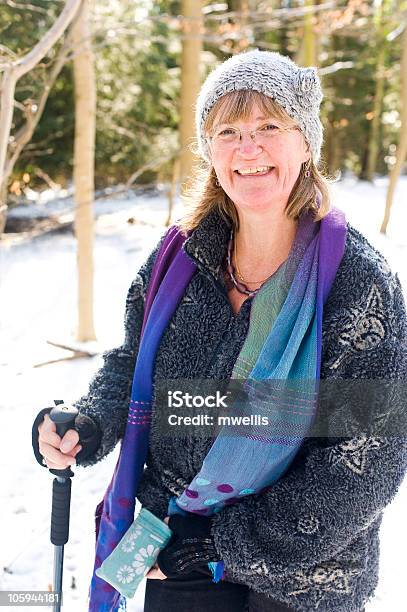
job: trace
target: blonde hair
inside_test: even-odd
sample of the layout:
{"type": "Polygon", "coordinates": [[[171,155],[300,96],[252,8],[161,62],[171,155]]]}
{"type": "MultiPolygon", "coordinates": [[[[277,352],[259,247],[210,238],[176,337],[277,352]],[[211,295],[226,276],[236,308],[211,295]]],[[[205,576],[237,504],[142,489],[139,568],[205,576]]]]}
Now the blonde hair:
{"type": "MultiPolygon", "coordinates": [[[[235,229],[239,228],[238,214],[233,202],[217,182],[217,177],[213,165],[201,159],[193,169],[192,180],[186,191],[181,198],[187,210],[177,223],[178,227],[186,232],[195,228],[208,215],[216,209],[227,221],[232,222],[235,229]]],[[[265,116],[271,116],[280,120],[283,127],[293,127],[297,125],[281,106],[269,97],[259,92],[251,90],[241,90],[228,93],[219,99],[209,113],[205,123],[205,133],[210,133],[216,123],[230,123],[239,119],[247,120],[250,116],[254,102],[258,104],[265,116]]],[[[331,181],[320,172],[311,158],[309,162],[302,164],[298,178],[289,196],[285,211],[287,218],[297,219],[304,210],[308,209],[314,212],[314,221],[320,220],[330,211],[330,204],[329,185],[331,181]],[[309,178],[304,177],[307,169],[311,172],[309,178]],[[318,194],[320,198],[319,207],[316,199],[318,194]]]]}

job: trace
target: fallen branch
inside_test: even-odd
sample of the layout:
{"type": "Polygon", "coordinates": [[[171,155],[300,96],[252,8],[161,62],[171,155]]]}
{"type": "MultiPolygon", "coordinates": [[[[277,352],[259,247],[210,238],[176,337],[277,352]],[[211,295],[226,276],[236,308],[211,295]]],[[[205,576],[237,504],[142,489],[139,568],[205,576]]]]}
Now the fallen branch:
{"type": "Polygon", "coordinates": [[[65,356],[53,359],[38,363],[33,365],[34,368],[37,368],[52,364],[57,363],[64,361],[83,358],[89,358],[94,357],[98,355],[100,351],[96,350],[86,349],[78,346],[60,343],[48,340],[45,342],[50,345],[74,353],[71,355],[65,356]]]}
{"type": "Polygon", "coordinates": [[[82,353],[84,357],[85,356],[89,357],[93,357],[100,353],[98,351],[80,348],[78,348],[78,343],[76,346],[63,344],[47,340],[46,342],[52,346],[54,346],[58,348],[62,348],[62,349],[71,351],[75,353],[82,353]]]}
{"type": "Polygon", "coordinates": [[[62,357],[57,359],[56,359],[43,362],[36,364],[33,365],[33,368],[37,368],[68,360],[72,360],[90,356],[86,354],[87,353],[82,354],[78,352],[71,356],[62,357]]]}

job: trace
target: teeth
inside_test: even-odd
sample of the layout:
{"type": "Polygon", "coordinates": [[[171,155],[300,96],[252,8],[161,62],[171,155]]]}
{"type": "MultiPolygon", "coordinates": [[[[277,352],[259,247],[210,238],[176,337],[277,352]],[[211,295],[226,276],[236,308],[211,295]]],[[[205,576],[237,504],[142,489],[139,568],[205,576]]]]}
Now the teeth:
{"type": "Polygon", "coordinates": [[[253,174],[267,171],[272,168],[268,166],[264,166],[262,167],[249,168],[238,170],[237,171],[238,173],[243,175],[248,174],[253,174]]]}

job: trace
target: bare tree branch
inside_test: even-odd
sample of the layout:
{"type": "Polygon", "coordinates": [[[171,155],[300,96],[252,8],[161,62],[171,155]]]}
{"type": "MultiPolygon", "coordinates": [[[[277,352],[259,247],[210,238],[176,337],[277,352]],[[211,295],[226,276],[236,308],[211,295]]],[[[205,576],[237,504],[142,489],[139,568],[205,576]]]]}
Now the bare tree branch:
{"type": "Polygon", "coordinates": [[[17,58],[17,54],[10,49],[4,45],[0,44],[0,52],[10,56],[11,58],[15,59],[17,58]]]}
{"type": "Polygon", "coordinates": [[[320,75],[324,75],[331,74],[343,69],[349,69],[354,67],[355,63],[356,62],[350,61],[337,61],[330,65],[319,69],[318,71],[320,75]]]}
{"type": "Polygon", "coordinates": [[[22,105],[26,119],[26,123],[17,132],[14,136],[10,149],[12,151],[11,156],[8,160],[5,167],[5,177],[10,177],[15,164],[25,146],[31,139],[34,131],[39,122],[42,115],[50,92],[67,59],[69,53],[72,46],[72,42],[70,36],[68,36],[59,51],[56,59],[45,83],[38,104],[22,105]]]}
{"type": "Polygon", "coordinates": [[[24,74],[30,71],[48,52],[62,35],[75,16],[81,4],[81,0],[67,0],[64,8],[53,25],[44,36],[31,51],[15,63],[16,81],[24,74]]]}
{"type": "Polygon", "coordinates": [[[162,165],[166,162],[178,157],[181,153],[182,149],[180,147],[177,151],[165,156],[162,156],[151,160],[140,168],[130,176],[125,185],[126,190],[127,188],[128,190],[141,174],[148,170],[156,168],[162,165]]]}
{"type": "Polygon", "coordinates": [[[30,4],[26,3],[24,4],[20,4],[12,0],[6,0],[6,4],[11,8],[19,10],[26,11],[28,10],[33,12],[37,12],[43,14],[47,14],[47,10],[44,8],[40,7],[30,4]]]}

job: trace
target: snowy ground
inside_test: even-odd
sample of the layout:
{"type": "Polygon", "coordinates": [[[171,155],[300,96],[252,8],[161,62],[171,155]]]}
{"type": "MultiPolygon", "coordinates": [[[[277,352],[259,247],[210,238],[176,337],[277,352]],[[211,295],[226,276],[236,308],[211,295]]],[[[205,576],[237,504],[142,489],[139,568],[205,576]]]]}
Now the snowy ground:
{"type": "MultiPolygon", "coordinates": [[[[46,345],[47,340],[65,343],[72,340],[76,322],[76,268],[75,241],[70,231],[42,236],[28,241],[7,241],[0,245],[1,342],[0,365],[1,388],[0,407],[0,459],[2,520],[0,524],[0,590],[48,590],[52,584],[53,548],[49,540],[52,475],[36,463],[32,456],[30,437],[33,418],[42,407],[50,405],[54,399],[75,400],[86,391],[90,376],[101,366],[101,357],[66,361],[40,366],[45,362],[67,356],[69,352],[46,345]]],[[[162,233],[167,203],[165,197],[144,196],[131,199],[117,198],[98,204],[95,252],[95,322],[98,341],[94,346],[100,352],[118,344],[122,341],[124,305],[127,289],[134,275],[162,233]],[[134,217],[137,223],[127,224],[128,217],[134,217]]],[[[117,447],[113,454],[93,468],[76,468],[72,484],[70,539],[65,548],[64,581],[64,611],[86,611],[86,596],[93,564],[93,512],[110,479],[118,453],[117,447]]],[[[384,205],[387,179],[378,179],[374,186],[347,178],[333,186],[334,203],[345,211],[349,220],[384,253],[407,291],[407,253],[406,220],[407,176],[403,178],[397,191],[387,238],[378,233],[384,205]]],[[[386,511],[381,534],[381,578],[375,599],[367,607],[368,612],[401,612],[405,610],[404,598],[406,534],[407,482],[386,511]]],[[[141,612],[143,605],[144,583],[128,606],[130,612],[141,612]]]]}

